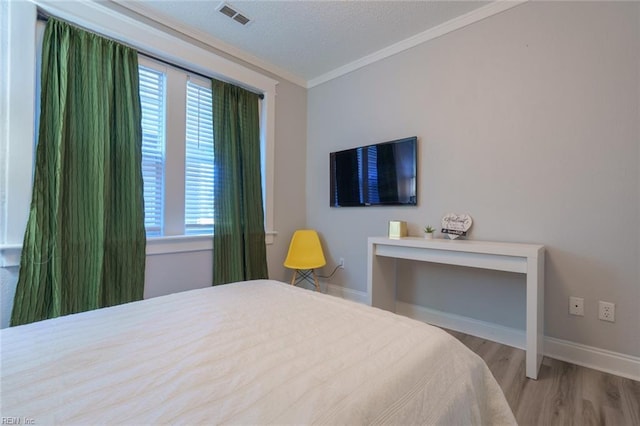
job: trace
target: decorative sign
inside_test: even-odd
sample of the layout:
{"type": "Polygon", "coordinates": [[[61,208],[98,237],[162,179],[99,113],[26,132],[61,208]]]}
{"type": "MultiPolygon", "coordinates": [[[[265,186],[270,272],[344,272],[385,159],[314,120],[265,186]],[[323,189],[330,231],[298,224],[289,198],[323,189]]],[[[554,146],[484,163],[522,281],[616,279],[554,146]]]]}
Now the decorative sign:
{"type": "Polygon", "coordinates": [[[448,213],[443,217],[441,222],[442,226],[441,232],[446,235],[451,239],[455,239],[461,236],[466,236],[468,231],[472,225],[472,221],[471,217],[467,214],[462,214],[448,213]]]}

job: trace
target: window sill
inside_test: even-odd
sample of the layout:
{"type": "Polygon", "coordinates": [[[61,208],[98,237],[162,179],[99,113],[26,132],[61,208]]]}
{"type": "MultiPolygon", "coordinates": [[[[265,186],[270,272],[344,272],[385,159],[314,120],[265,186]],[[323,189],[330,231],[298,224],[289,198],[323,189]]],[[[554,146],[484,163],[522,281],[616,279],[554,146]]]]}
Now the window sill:
{"type": "MultiPolygon", "coordinates": [[[[194,236],[179,236],[155,237],[147,239],[146,252],[146,256],[187,252],[204,251],[213,249],[212,235],[196,235],[194,236]]],[[[0,245],[0,267],[12,267],[19,266],[22,246],[21,244],[7,245],[0,245]]],[[[277,231],[267,231],[265,237],[267,246],[273,244],[277,231]]]]}
{"type": "MultiPolygon", "coordinates": [[[[212,235],[202,235],[184,236],[177,236],[153,237],[147,239],[146,256],[187,252],[204,251],[213,249],[212,235]]],[[[266,244],[269,245],[273,244],[275,236],[277,235],[277,231],[267,231],[265,236],[266,244]]]]}
{"type": "Polygon", "coordinates": [[[175,236],[153,237],[147,239],[146,250],[146,256],[155,255],[201,251],[212,250],[213,246],[212,235],[202,235],[184,236],[175,236]]]}

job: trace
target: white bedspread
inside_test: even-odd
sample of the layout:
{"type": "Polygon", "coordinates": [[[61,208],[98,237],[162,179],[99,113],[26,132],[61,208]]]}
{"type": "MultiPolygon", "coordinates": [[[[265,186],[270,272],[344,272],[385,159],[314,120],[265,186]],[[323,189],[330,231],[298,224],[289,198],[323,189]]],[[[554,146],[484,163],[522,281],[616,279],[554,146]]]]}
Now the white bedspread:
{"type": "Polygon", "coordinates": [[[516,424],[513,416],[497,383],[481,359],[442,330],[391,313],[265,279],[191,291],[1,330],[1,382],[0,413],[3,418],[19,417],[23,424],[31,419],[37,424],[140,423],[217,424],[427,424],[458,425],[483,424],[516,424]]]}

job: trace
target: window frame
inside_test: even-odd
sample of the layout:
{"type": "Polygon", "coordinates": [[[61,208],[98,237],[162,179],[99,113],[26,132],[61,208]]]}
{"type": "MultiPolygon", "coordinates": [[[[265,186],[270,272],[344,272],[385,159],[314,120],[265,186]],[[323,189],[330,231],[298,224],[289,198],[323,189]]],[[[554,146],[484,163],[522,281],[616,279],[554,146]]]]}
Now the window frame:
{"type": "Polygon", "coordinates": [[[187,87],[190,82],[196,85],[210,88],[212,82],[205,78],[139,54],[138,62],[140,66],[156,71],[164,75],[164,97],[163,101],[165,106],[164,135],[164,181],[162,199],[163,207],[162,226],[162,235],[148,237],[147,241],[157,245],[159,241],[173,241],[178,237],[184,237],[189,238],[203,235],[211,237],[212,232],[201,234],[191,234],[187,232],[186,215],[186,159],[187,103],[187,87]],[[172,121],[165,118],[173,117],[172,121]]]}

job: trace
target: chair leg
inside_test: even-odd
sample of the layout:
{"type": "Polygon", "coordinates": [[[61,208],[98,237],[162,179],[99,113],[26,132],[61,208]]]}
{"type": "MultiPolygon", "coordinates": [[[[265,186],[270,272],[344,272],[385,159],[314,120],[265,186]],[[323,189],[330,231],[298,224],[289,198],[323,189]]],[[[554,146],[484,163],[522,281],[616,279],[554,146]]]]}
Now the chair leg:
{"type": "Polygon", "coordinates": [[[321,292],[320,288],[318,278],[315,272],[315,269],[311,269],[310,271],[306,270],[294,270],[291,282],[292,287],[297,285],[296,281],[299,272],[301,277],[300,280],[309,280],[312,273],[314,286],[316,291],[321,292]]]}

